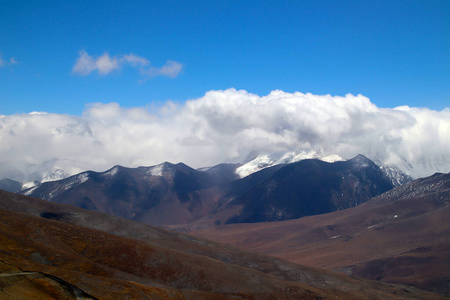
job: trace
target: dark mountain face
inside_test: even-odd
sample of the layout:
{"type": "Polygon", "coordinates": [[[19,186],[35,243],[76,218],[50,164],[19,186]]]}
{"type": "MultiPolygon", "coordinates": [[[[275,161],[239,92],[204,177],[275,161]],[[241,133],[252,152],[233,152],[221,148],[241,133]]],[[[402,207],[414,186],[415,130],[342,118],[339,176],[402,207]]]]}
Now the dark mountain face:
{"type": "MultiPolygon", "coordinates": [[[[286,165],[280,168],[273,170],[273,174],[263,179],[235,198],[227,205],[243,205],[242,213],[231,218],[226,223],[266,222],[291,219],[309,215],[321,214],[337,210],[341,210],[358,205],[392,188],[392,184],[372,161],[361,155],[348,161],[342,162],[328,163],[317,160],[306,160],[286,165]]],[[[246,185],[243,179],[242,185],[246,185]]],[[[235,186],[240,185],[234,182],[235,186]]]]}
{"type": "Polygon", "coordinates": [[[181,163],[177,164],[164,163],[153,167],[126,168],[117,166],[103,173],[86,172],[58,181],[44,183],[37,187],[23,192],[28,195],[60,203],[69,204],[159,226],[183,225],[198,222],[211,225],[224,223],[251,222],[284,220],[333,211],[354,206],[391,188],[392,185],[375,164],[361,155],[346,162],[327,163],[317,160],[306,160],[296,163],[276,166],[264,169],[238,181],[235,172],[237,165],[220,165],[201,171],[195,170],[181,163]]]}
{"type": "Polygon", "coordinates": [[[94,210],[122,217],[159,225],[185,223],[194,218],[196,209],[201,209],[201,197],[189,196],[195,191],[209,188],[215,184],[216,178],[206,173],[197,171],[183,164],[176,164],[164,163],[154,167],[141,167],[133,169],[117,166],[103,173],[91,172],[86,172],[58,181],[44,183],[37,188],[28,190],[25,194],[55,202],[75,205],[87,209],[94,210]]]}
{"type": "Polygon", "coordinates": [[[19,182],[11,179],[5,178],[0,180],[0,189],[5,190],[11,192],[19,192],[22,188],[22,184],[19,182]]]}

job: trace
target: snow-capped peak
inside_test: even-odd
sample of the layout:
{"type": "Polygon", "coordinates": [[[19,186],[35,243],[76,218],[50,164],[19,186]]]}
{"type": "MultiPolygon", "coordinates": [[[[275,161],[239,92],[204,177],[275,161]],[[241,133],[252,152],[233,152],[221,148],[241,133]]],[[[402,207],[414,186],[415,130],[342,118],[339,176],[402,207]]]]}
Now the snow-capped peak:
{"type": "Polygon", "coordinates": [[[166,162],[165,162],[158,165],[146,168],[147,170],[147,174],[153,176],[157,176],[172,177],[175,171],[174,169],[174,165],[170,163],[166,162]]]}
{"type": "Polygon", "coordinates": [[[102,176],[107,177],[112,177],[118,173],[120,167],[118,166],[114,166],[114,167],[110,169],[103,173],[102,172],[102,176]]]}
{"type": "Polygon", "coordinates": [[[390,179],[393,185],[397,187],[405,184],[413,180],[413,178],[402,171],[399,168],[385,165],[381,165],[380,168],[385,175],[386,176],[390,179]]]}
{"type": "Polygon", "coordinates": [[[81,164],[77,161],[61,159],[53,159],[37,164],[32,164],[20,161],[0,162],[0,179],[7,178],[23,183],[23,189],[32,187],[44,182],[60,180],[84,171],[84,169],[80,167],[81,164]]]}
{"type": "Polygon", "coordinates": [[[44,182],[60,180],[68,177],[72,175],[71,174],[61,169],[55,169],[46,174],[44,174],[44,176],[41,182],[43,183],[44,182]]]}
{"type": "Polygon", "coordinates": [[[274,166],[275,165],[291,163],[306,159],[319,159],[326,162],[331,162],[342,161],[345,159],[335,154],[325,155],[319,150],[307,151],[300,149],[298,149],[293,151],[284,153],[280,152],[269,154],[258,155],[257,157],[236,169],[236,174],[242,178],[268,167],[274,166]]]}

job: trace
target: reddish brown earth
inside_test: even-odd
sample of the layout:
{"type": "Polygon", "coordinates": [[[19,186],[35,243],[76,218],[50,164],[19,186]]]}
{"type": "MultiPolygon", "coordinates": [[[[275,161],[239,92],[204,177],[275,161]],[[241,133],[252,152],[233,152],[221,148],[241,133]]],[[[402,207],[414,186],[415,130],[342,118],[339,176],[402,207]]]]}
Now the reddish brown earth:
{"type": "Polygon", "coordinates": [[[416,286],[420,288],[438,292],[448,296],[450,292],[450,174],[438,174],[428,178],[414,181],[404,186],[396,188],[357,207],[322,215],[312,216],[288,221],[251,224],[235,224],[212,228],[191,233],[198,236],[234,245],[240,248],[271,255],[304,265],[340,271],[353,275],[370,279],[416,286]]]}
{"type": "Polygon", "coordinates": [[[353,278],[343,274],[298,265],[280,259],[252,253],[174,232],[159,229],[139,223],[73,207],[49,202],[0,191],[0,299],[29,299],[30,295],[36,299],[90,299],[304,299],[440,299],[439,295],[404,286],[353,278]]]}

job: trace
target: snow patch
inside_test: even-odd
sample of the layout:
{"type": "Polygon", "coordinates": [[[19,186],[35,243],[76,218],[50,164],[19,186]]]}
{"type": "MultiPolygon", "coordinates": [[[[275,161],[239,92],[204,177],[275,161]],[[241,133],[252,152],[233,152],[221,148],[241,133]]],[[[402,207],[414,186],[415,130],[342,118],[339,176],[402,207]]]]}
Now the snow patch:
{"type": "Polygon", "coordinates": [[[385,165],[380,165],[380,164],[376,162],[380,167],[380,168],[385,175],[387,177],[391,180],[392,184],[396,187],[403,185],[413,180],[414,179],[410,176],[406,174],[398,168],[396,167],[385,165]]]}
{"type": "Polygon", "coordinates": [[[89,175],[86,171],[86,173],[81,173],[81,174],[70,177],[68,179],[64,180],[64,184],[62,186],[58,186],[58,185],[50,192],[49,192],[47,197],[44,199],[49,200],[56,196],[61,194],[67,190],[77,185],[79,185],[85,182],[89,179],[89,175]]]}
{"type": "Polygon", "coordinates": [[[82,173],[76,176],[77,180],[76,184],[81,184],[85,182],[89,179],[89,174],[87,173],[82,173]]]}
{"type": "Polygon", "coordinates": [[[32,181],[30,182],[25,182],[22,186],[22,190],[28,189],[34,187],[36,187],[41,183],[37,181],[32,181]]]}
{"type": "Polygon", "coordinates": [[[102,174],[103,176],[107,177],[111,177],[117,174],[117,173],[119,169],[120,168],[116,166],[114,167],[108,171],[102,174]]]}
{"type": "Polygon", "coordinates": [[[163,174],[164,167],[164,163],[159,165],[149,168],[151,169],[148,171],[148,175],[149,174],[153,176],[162,176],[163,174]]]}
{"type": "Polygon", "coordinates": [[[53,159],[37,164],[32,164],[21,161],[0,162],[0,178],[7,178],[26,183],[28,188],[34,186],[34,184],[30,186],[28,182],[44,182],[61,180],[84,171],[86,170],[81,167],[81,163],[77,161],[60,159],[53,159]]]}
{"type": "Polygon", "coordinates": [[[46,174],[44,174],[44,176],[41,182],[43,183],[44,182],[55,181],[60,180],[66,178],[70,176],[70,174],[61,169],[56,169],[52,171],[50,171],[46,174]]]}
{"type": "MultiPolygon", "coordinates": [[[[38,186],[37,185],[33,187],[25,192],[24,195],[29,196],[38,186]]],[[[25,189],[24,187],[23,189],[25,189]]]]}

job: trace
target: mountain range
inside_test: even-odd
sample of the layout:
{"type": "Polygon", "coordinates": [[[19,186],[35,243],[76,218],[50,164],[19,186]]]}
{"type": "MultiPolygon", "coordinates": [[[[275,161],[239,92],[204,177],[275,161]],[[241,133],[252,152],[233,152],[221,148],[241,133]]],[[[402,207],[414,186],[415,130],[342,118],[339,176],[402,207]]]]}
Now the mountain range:
{"type": "MultiPolygon", "coordinates": [[[[0,162],[0,189],[16,192],[33,187],[45,182],[60,180],[87,171],[81,162],[65,159],[53,159],[41,163],[35,164],[20,162],[0,162]]],[[[296,162],[306,159],[318,159],[327,162],[345,161],[340,155],[332,154],[323,154],[321,150],[306,151],[301,149],[298,149],[293,151],[272,153],[268,154],[251,154],[243,164],[228,164],[236,167],[233,176],[238,178],[242,178],[268,167],[287,164],[296,162]]],[[[402,169],[409,173],[411,166],[404,162],[401,169],[394,166],[386,165],[378,160],[374,160],[375,162],[390,179],[395,186],[403,184],[414,179],[408,175],[402,169]]],[[[206,167],[197,170],[206,170],[210,168],[206,167]]],[[[430,164],[436,166],[436,162],[430,164]]],[[[447,165],[444,160],[443,165],[447,165]]]]}
{"type": "Polygon", "coordinates": [[[330,163],[314,159],[308,159],[288,164],[281,164],[262,169],[244,178],[239,178],[236,172],[238,165],[230,165],[224,164],[201,170],[195,170],[182,163],[177,164],[165,163],[151,167],[128,168],[117,166],[105,172],[84,172],[62,180],[47,182],[23,191],[24,194],[54,202],[68,204],[142,222],[153,225],[182,229],[196,228],[229,223],[277,221],[324,213],[356,206],[392,188],[393,184],[384,174],[379,167],[366,157],[360,155],[350,160],[330,163]]]}

